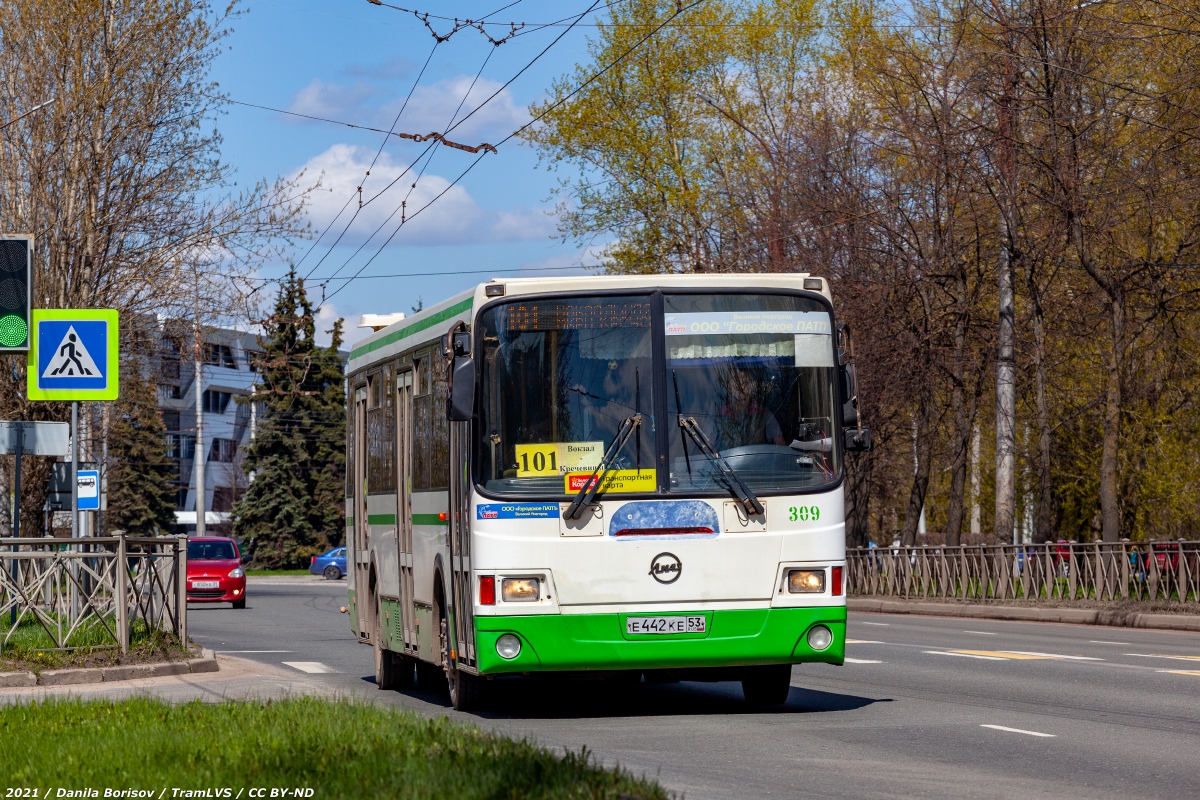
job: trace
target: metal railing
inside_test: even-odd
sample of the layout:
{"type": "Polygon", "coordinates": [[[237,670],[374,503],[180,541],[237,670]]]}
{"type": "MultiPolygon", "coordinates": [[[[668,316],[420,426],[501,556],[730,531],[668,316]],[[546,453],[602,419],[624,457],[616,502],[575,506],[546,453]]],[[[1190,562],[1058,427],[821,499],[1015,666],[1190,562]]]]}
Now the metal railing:
{"type": "Polygon", "coordinates": [[[847,595],[934,600],[1128,600],[1200,603],[1200,541],[1141,543],[1086,543],[1056,542],[1041,544],[847,548],[847,595]]]}
{"type": "Polygon", "coordinates": [[[0,632],[0,647],[8,644],[18,632],[33,627],[47,634],[55,649],[72,650],[84,647],[116,647],[126,654],[134,628],[170,633],[180,642],[186,642],[186,537],[133,537],[117,531],[113,536],[75,539],[41,538],[0,538],[0,632]]]}

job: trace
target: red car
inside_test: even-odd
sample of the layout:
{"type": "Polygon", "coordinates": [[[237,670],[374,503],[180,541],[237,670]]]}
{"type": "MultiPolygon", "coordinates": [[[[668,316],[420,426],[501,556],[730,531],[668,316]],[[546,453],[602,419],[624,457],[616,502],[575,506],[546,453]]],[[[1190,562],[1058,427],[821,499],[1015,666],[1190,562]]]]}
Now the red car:
{"type": "Polygon", "coordinates": [[[246,576],[241,564],[241,555],[236,541],[225,537],[194,537],[188,539],[187,556],[187,601],[192,602],[231,602],[235,609],[244,609],[246,604],[246,576]]]}

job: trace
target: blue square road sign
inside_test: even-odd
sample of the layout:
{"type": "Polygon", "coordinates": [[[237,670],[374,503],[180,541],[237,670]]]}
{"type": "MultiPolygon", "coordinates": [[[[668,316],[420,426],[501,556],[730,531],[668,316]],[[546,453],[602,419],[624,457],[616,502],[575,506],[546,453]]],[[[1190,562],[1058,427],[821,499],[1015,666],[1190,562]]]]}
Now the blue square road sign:
{"type": "Polygon", "coordinates": [[[74,401],[114,400],[118,395],[118,311],[109,309],[34,309],[33,315],[31,346],[28,356],[28,396],[30,400],[63,400],[74,401]]]}

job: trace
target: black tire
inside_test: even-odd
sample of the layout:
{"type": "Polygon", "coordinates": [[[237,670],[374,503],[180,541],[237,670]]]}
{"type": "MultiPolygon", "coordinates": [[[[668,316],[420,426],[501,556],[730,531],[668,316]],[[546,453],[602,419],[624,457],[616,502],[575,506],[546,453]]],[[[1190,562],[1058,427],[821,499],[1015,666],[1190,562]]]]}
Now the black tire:
{"type": "Polygon", "coordinates": [[[403,663],[390,651],[383,648],[382,643],[381,626],[382,610],[378,601],[375,606],[376,611],[372,636],[374,649],[375,675],[375,680],[378,690],[389,690],[412,687],[412,665],[403,663]],[[407,683],[404,675],[407,666],[407,683]]]}
{"type": "Polygon", "coordinates": [[[332,565],[327,566],[323,572],[323,577],[327,580],[338,580],[342,577],[341,572],[336,565],[330,564],[332,565]]]}
{"type": "Polygon", "coordinates": [[[453,667],[451,662],[448,629],[448,624],[440,600],[435,605],[435,620],[440,639],[442,663],[445,675],[445,679],[452,707],[459,712],[478,708],[483,705],[486,698],[486,680],[453,667]]]}
{"type": "Polygon", "coordinates": [[[235,609],[246,609],[246,601],[244,598],[232,602],[232,607],[235,609]]]}
{"type": "Polygon", "coordinates": [[[786,703],[790,691],[791,665],[783,664],[747,668],[743,675],[741,683],[745,701],[750,705],[763,706],[774,706],[786,703]]]}

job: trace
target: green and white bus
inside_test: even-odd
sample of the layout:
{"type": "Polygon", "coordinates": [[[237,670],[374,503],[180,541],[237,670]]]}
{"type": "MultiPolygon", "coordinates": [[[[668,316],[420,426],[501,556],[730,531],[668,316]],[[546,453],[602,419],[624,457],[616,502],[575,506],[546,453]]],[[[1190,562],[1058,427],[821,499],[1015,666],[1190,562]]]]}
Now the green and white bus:
{"type": "Polygon", "coordinates": [[[477,703],[495,675],[575,672],[630,679],[740,680],[747,702],[772,705],[786,701],[792,663],[843,663],[845,643],[843,453],[871,445],[858,417],[855,379],[846,326],[837,325],[827,280],[809,275],[696,275],[494,279],[377,331],[353,347],[349,364],[347,519],[350,618],[359,641],[374,646],[377,686],[401,689],[415,679],[447,682],[456,709],[477,703]]]}

